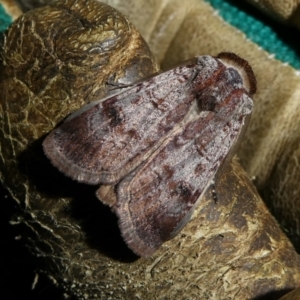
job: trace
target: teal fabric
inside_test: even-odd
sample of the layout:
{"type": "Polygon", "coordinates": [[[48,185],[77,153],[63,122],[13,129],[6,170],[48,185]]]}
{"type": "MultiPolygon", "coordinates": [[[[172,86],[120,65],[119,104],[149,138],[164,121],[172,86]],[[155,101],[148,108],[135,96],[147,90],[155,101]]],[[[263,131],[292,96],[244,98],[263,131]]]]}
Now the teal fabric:
{"type": "Polygon", "coordinates": [[[247,37],[267,51],[275,55],[275,58],[288,63],[296,69],[300,69],[300,32],[296,29],[277,23],[279,22],[274,21],[243,1],[238,0],[204,0],[211,4],[228,23],[236,27],[245,33],[247,37]]]}
{"type": "MultiPolygon", "coordinates": [[[[204,0],[211,4],[228,23],[238,28],[245,33],[247,37],[267,51],[275,55],[276,58],[284,62],[288,63],[296,69],[300,69],[300,31],[293,28],[285,26],[274,21],[258,11],[244,1],[236,0],[204,0]]],[[[6,14],[1,4],[0,5],[0,32],[5,30],[12,21],[9,15],[6,14]]]]}
{"type": "Polygon", "coordinates": [[[0,5],[0,32],[4,31],[10,24],[12,21],[11,17],[7,14],[6,13],[2,5],[0,5]]]}

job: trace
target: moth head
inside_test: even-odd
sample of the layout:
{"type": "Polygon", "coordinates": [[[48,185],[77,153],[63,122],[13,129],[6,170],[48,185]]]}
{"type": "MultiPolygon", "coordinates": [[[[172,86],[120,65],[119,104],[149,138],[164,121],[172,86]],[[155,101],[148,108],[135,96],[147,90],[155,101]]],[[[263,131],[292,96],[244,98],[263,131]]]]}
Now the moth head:
{"type": "Polygon", "coordinates": [[[232,67],[236,69],[242,77],[245,89],[247,90],[250,96],[251,96],[256,93],[256,86],[257,88],[256,79],[254,73],[251,67],[248,62],[237,55],[233,53],[229,52],[222,52],[216,57],[219,59],[228,67],[232,67]]]}

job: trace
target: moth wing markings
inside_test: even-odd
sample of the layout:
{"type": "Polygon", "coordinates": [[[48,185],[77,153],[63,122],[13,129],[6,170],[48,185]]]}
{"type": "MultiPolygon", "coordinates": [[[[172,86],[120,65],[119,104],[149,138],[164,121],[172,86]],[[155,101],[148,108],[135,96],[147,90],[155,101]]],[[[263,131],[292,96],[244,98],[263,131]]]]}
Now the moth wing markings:
{"type": "Polygon", "coordinates": [[[90,126],[85,126],[89,123],[94,123],[90,121],[96,114],[99,118],[99,111],[101,114],[102,110],[100,104],[93,107],[89,110],[75,117],[64,123],[58,128],[53,130],[45,140],[43,144],[45,152],[55,166],[59,168],[64,173],[76,180],[89,183],[94,183],[93,180],[96,180],[98,176],[98,171],[94,172],[91,170],[91,164],[95,154],[99,155],[100,153],[98,144],[92,141],[96,132],[99,131],[105,134],[106,130],[103,128],[107,128],[110,121],[109,119],[100,122],[98,117],[97,127],[91,130],[90,126]],[[97,113],[93,113],[94,110],[97,113]]]}
{"type": "Polygon", "coordinates": [[[119,224],[124,239],[133,251],[142,256],[150,255],[165,241],[175,236],[189,220],[203,193],[214,177],[220,165],[225,161],[228,151],[236,141],[243,123],[243,118],[237,118],[237,130],[232,131],[230,122],[232,114],[240,114],[242,103],[238,104],[239,96],[233,102],[232,107],[226,106],[219,110],[220,117],[211,112],[200,118],[191,122],[163,143],[159,149],[141,166],[123,179],[117,189],[117,202],[114,209],[119,218],[119,224]],[[190,135],[194,132],[193,146],[191,151],[191,141],[184,143],[176,149],[174,145],[179,136],[187,135],[187,130],[191,130],[190,135]],[[200,174],[195,175],[197,166],[208,164],[200,174]],[[206,134],[208,137],[201,147],[197,144],[206,134]],[[173,173],[167,178],[166,172],[173,173]],[[212,128],[216,129],[215,134],[212,134],[212,128]],[[167,164],[169,170],[164,169],[167,164]]]}
{"type": "MultiPolygon", "coordinates": [[[[107,133],[108,126],[111,119],[104,117],[102,113],[103,111],[103,101],[102,101],[79,114],[73,116],[59,127],[51,132],[44,142],[44,148],[45,152],[51,160],[53,164],[66,174],[74,179],[85,182],[94,184],[98,183],[99,174],[99,170],[93,171],[90,165],[93,161],[93,153],[101,156],[99,149],[101,149],[101,143],[94,140],[94,137],[97,133],[98,141],[101,137],[101,133],[103,135],[107,133]],[[69,145],[72,145],[72,152],[77,154],[74,159],[68,159],[68,148],[64,142],[69,139],[69,145]],[[93,118],[98,116],[97,122],[93,122],[93,118]],[[96,126],[92,123],[97,123],[97,126],[96,126]],[[84,134],[80,132],[84,130],[84,134]]],[[[130,101],[130,96],[137,91],[141,87],[135,87],[115,96],[113,96],[105,100],[110,101],[116,99],[116,102],[120,101],[125,102],[124,107],[130,107],[129,103],[125,104],[130,101]],[[123,94],[126,94],[125,99],[123,94]]],[[[103,177],[110,173],[103,171],[103,177]]],[[[147,85],[147,83],[142,83],[139,85],[147,85]]],[[[108,155],[103,155],[103,157],[108,157],[108,155]]]]}
{"type": "MultiPolygon", "coordinates": [[[[74,117],[57,129],[45,140],[44,145],[45,152],[51,159],[53,164],[66,174],[76,180],[92,184],[103,183],[113,183],[123,176],[129,171],[136,167],[139,163],[149,155],[137,155],[143,142],[150,136],[146,136],[135,143],[130,143],[135,145],[135,151],[127,151],[123,153],[127,148],[125,135],[119,136],[112,135],[110,139],[106,137],[104,144],[108,143],[110,147],[109,151],[104,149],[102,154],[97,148],[105,148],[101,143],[101,131],[105,132],[105,130],[98,130],[103,128],[109,123],[108,119],[104,124],[103,119],[101,124],[101,118],[98,118],[99,124],[87,134],[83,134],[83,136],[79,136],[80,130],[69,133],[63,138],[55,140],[55,134],[64,130],[64,126],[78,128],[77,124],[79,120],[84,124],[95,126],[89,117],[90,112],[100,110],[100,116],[104,109],[106,102],[116,99],[116,103],[125,109],[127,107],[129,114],[124,116],[129,120],[131,115],[135,112],[131,109],[130,100],[133,91],[136,91],[136,86],[123,92],[127,95],[123,100],[123,93],[117,95],[104,101],[79,115],[74,117]],[[69,145],[74,146],[75,159],[68,158],[68,153],[64,153],[65,140],[69,140],[69,145]],[[116,149],[113,153],[114,143],[124,144],[121,148],[123,152],[116,149]],[[104,171],[101,165],[103,161],[112,162],[104,171]],[[76,145],[77,142],[82,146],[82,152],[76,145]],[[114,161],[113,158],[118,158],[118,161],[114,161]],[[48,140],[54,139],[54,143],[48,140]],[[137,156],[135,160],[131,159],[137,156]],[[112,171],[113,166],[116,169],[112,171]]],[[[146,93],[146,86],[151,87],[150,89],[158,89],[158,86],[153,87],[148,81],[139,84],[139,89],[146,93]]],[[[174,84],[165,72],[158,77],[164,79],[160,82],[170,80],[172,89],[174,84]]],[[[172,114],[176,117],[178,114],[182,119],[188,110],[188,104],[187,107],[179,107],[186,112],[172,114]]],[[[140,123],[136,123],[136,129],[143,128],[143,120],[139,119],[140,123]]],[[[162,132],[161,128],[158,129],[147,126],[153,129],[148,132],[162,132]]],[[[158,141],[163,136],[153,136],[154,143],[158,141]]],[[[185,102],[184,97],[177,97],[178,101],[185,102]]],[[[163,127],[169,125],[166,123],[162,123],[163,127]]],[[[148,150],[147,147],[143,149],[144,152],[148,150]]],[[[170,71],[171,77],[175,75],[170,71]]],[[[169,94],[173,90],[169,88],[169,94]]],[[[149,153],[156,149],[154,147],[149,153]]],[[[183,71],[189,73],[190,70],[183,71]]],[[[177,118],[174,123],[178,122],[177,118]]],[[[170,126],[167,131],[171,130],[170,126]]],[[[150,142],[149,146],[153,146],[150,142]]]]}
{"type": "MultiPolygon", "coordinates": [[[[120,168],[123,167],[116,164],[116,160],[118,157],[122,157],[122,151],[125,151],[126,156],[136,154],[135,158],[143,155],[142,159],[137,159],[135,163],[131,163],[130,169],[132,169],[138,165],[141,161],[145,159],[154,151],[164,138],[164,134],[167,134],[177,122],[178,120],[173,121],[171,125],[164,122],[167,113],[175,116],[177,114],[172,112],[179,107],[175,105],[177,101],[172,101],[180,98],[176,95],[178,91],[170,86],[161,97],[166,105],[167,109],[161,113],[161,109],[153,109],[153,107],[149,107],[149,103],[144,103],[149,108],[146,109],[142,108],[141,111],[134,111],[134,115],[139,119],[135,122],[137,133],[140,133],[140,138],[135,140],[131,139],[127,140],[123,147],[119,149],[121,151],[115,153],[114,155],[110,154],[110,159],[114,161],[116,172],[120,173],[120,168]],[[145,153],[149,147],[152,147],[148,153],[145,153]],[[160,135],[156,137],[158,131],[160,135]],[[156,146],[152,145],[157,142],[156,146]],[[144,141],[148,140],[148,144],[144,141]],[[146,143],[146,147],[142,145],[146,143]]],[[[143,94],[156,92],[159,88],[159,84],[158,86],[152,87],[148,90],[144,89],[143,94]]],[[[163,84],[167,79],[162,78],[160,84],[163,84]]],[[[180,91],[181,85],[177,84],[176,88],[180,91]]],[[[184,110],[184,116],[188,110],[188,105],[184,110]]],[[[168,79],[171,83],[174,81],[169,78],[168,79]]],[[[153,100],[156,97],[148,97],[153,100]]],[[[182,102],[188,102],[184,98],[182,102]]],[[[162,76],[166,76],[166,74],[162,74],[162,76]]]]}
{"type": "MultiPolygon", "coordinates": [[[[165,156],[164,150],[160,150],[158,154],[151,157],[144,167],[140,167],[138,171],[131,173],[127,178],[123,180],[118,189],[118,201],[116,207],[116,212],[119,217],[119,223],[123,236],[132,249],[139,255],[150,255],[163,242],[160,235],[165,235],[162,228],[157,228],[156,225],[160,219],[166,220],[167,216],[167,212],[163,202],[168,196],[169,188],[163,183],[169,183],[165,179],[163,175],[158,179],[159,166],[165,162],[157,161],[161,156],[165,156]],[[141,185],[135,193],[132,189],[132,186],[137,177],[141,185]],[[149,163],[156,159],[154,167],[149,163]],[[148,173],[152,173],[152,177],[147,180],[148,173]],[[142,239],[145,237],[146,241],[142,239]],[[148,184],[148,190],[146,188],[148,184]]],[[[171,214],[177,214],[184,211],[180,204],[173,208],[171,214]]],[[[164,222],[169,232],[174,231],[174,224],[171,224],[172,229],[170,231],[170,220],[164,222]]],[[[175,185],[172,193],[176,193],[176,187],[175,185]]],[[[165,240],[169,239],[166,236],[165,240]]]]}

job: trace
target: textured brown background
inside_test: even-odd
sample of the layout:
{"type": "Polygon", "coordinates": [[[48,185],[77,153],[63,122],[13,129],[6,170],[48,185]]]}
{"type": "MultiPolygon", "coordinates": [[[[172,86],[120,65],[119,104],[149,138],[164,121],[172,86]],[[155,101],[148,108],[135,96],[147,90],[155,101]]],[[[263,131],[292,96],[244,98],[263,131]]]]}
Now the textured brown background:
{"type": "Polygon", "coordinates": [[[282,22],[284,22],[288,24],[292,24],[298,28],[299,30],[300,28],[300,1],[298,0],[246,0],[268,14],[272,17],[282,22]]]}
{"type": "MultiPolygon", "coordinates": [[[[50,241],[60,247],[59,236],[63,237],[68,229],[74,236],[65,247],[72,250],[69,259],[58,266],[53,266],[48,274],[68,265],[68,279],[63,287],[73,292],[87,291],[92,298],[92,292],[97,290],[95,282],[103,277],[103,284],[112,284],[107,288],[101,287],[107,297],[112,292],[116,295],[131,297],[141,289],[148,295],[186,297],[179,292],[189,289],[188,299],[199,297],[199,290],[208,297],[221,299],[229,295],[237,295],[241,299],[246,299],[255,290],[259,295],[270,292],[270,287],[275,286],[279,289],[287,289],[293,287],[299,273],[299,259],[286,240],[260,200],[243,174],[235,166],[235,177],[227,176],[228,182],[221,181],[219,204],[216,208],[209,198],[203,200],[197,216],[177,238],[166,244],[152,261],[135,260],[134,256],[125,264],[121,261],[130,256],[121,240],[111,238],[118,234],[115,217],[103,218],[110,214],[109,210],[99,210],[98,202],[91,202],[94,211],[101,213],[92,223],[84,221],[92,216],[79,196],[70,205],[69,200],[63,198],[54,206],[57,195],[50,201],[43,201],[43,205],[31,213],[38,217],[38,222],[29,219],[22,223],[28,226],[36,224],[51,224],[51,217],[56,218],[55,212],[60,216],[60,223],[53,236],[47,228],[37,231],[43,240],[50,241]],[[77,222],[88,237],[89,251],[83,252],[81,248],[83,237],[75,235],[77,222]],[[109,234],[105,231],[99,233],[106,241],[105,246],[94,236],[95,225],[99,228],[112,228],[109,234]],[[108,260],[104,259],[94,272],[91,257],[102,260],[101,252],[108,260]],[[219,213],[230,216],[221,227],[219,213]],[[80,281],[71,288],[70,279],[79,277],[80,281]],[[224,250],[229,263],[224,265],[222,258],[224,250]],[[228,189],[232,182],[242,182],[228,189]],[[239,249],[238,244],[244,244],[250,246],[239,249]],[[114,286],[117,279],[124,285],[114,286]],[[120,248],[124,250],[119,263],[120,248]],[[253,278],[253,273],[263,278],[253,278]],[[80,286],[80,282],[85,282],[86,286],[80,286]],[[137,284],[132,290],[132,282],[137,284]],[[226,195],[227,190],[231,192],[230,196],[226,195]],[[211,212],[205,216],[205,211],[211,212]],[[70,223],[70,218],[76,222],[70,223]],[[110,223],[103,223],[103,219],[110,223]],[[86,273],[81,275],[83,269],[86,273]],[[60,209],[65,206],[65,211],[60,209]],[[222,270],[222,275],[217,274],[222,270]]],[[[184,5],[181,1],[153,1],[152,6],[127,1],[125,7],[117,1],[120,9],[126,13],[148,41],[155,55],[164,67],[195,55],[208,53],[213,55],[223,50],[236,52],[248,60],[257,74],[259,86],[252,123],[240,153],[241,160],[249,174],[256,177],[255,181],[260,190],[268,193],[269,199],[275,199],[275,206],[288,208],[283,211],[287,220],[298,220],[299,214],[297,210],[299,172],[297,162],[298,144],[298,102],[299,79],[294,70],[275,60],[252,43],[246,40],[243,35],[219,19],[208,5],[200,1],[191,1],[184,5]]],[[[8,186],[27,187],[19,181],[8,186]]],[[[85,197],[89,198],[93,191],[85,188],[85,197]]],[[[40,251],[44,254],[49,252],[40,245],[36,250],[40,251]]],[[[57,120],[67,113],[59,110],[60,114],[56,115],[57,120]]],[[[36,205],[29,196],[25,199],[27,203],[36,205]]],[[[73,185],[61,176],[57,178],[68,184],[73,185]]],[[[16,142],[20,150],[26,143],[25,139],[23,144],[16,142]]],[[[296,231],[298,227],[289,225],[296,231]]],[[[55,119],[50,126],[57,124],[55,119]]],[[[33,131],[32,138],[37,138],[33,131]]],[[[13,171],[6,167],[6,172],[13,171]]],[[[24,194],[19,192],[18,198],[24,194]]],[[[31,253],[35,249],[31,246],[31,253]]],[[[50,129],[44,129],[45,133],[50,129]]]]}

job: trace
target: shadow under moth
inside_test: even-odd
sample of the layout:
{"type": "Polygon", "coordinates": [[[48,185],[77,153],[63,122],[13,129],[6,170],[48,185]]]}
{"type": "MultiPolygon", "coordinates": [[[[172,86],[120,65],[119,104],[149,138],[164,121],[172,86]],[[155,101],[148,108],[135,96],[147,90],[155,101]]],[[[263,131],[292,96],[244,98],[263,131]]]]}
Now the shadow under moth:
{"type": "Polygon", "coordinates": [[[104,203],[109,205],[119,218],[119,226],[123,237],[128,246],[139,256],[150,256],[166,241],[174,237],[188,222],[202,195],[213,179],[218,170],[233,153],[251,114],[253,105],[252,97],[256,89],[256,80],[250,65],[236,54],[223,52],[216,57],[206,56],[199,56],[186,61],[174,68],[137,83],[112,96],[93,102],[68,117],[62,125],[52,131],[43,142],[44,152],[56,168],[76,181],[94,185],[101,184],[96,196],[104,203]]]}

